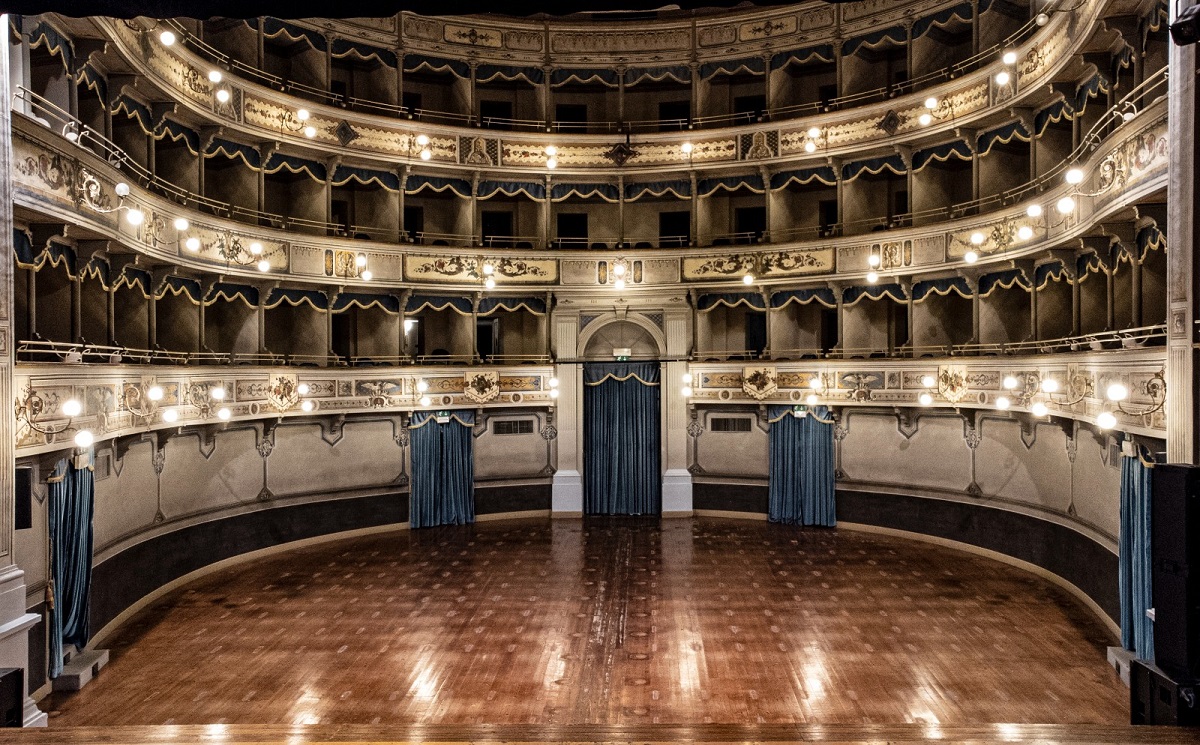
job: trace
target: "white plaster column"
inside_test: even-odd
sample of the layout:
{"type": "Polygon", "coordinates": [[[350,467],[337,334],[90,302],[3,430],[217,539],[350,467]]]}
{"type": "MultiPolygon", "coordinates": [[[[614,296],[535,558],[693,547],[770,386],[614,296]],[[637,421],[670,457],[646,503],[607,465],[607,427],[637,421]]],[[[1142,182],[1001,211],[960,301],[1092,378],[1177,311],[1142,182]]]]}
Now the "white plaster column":
{"type": "MultiPolygon", "coordinates": [[[[40,618],[26,611],[26,590],[23,571],[13,563],[14,469],[14,412],[10,405],[0,408],[0,494],[4,495],[0,510],[0,667],[22,668],[26,686],[23,717],[24,726],[47,726],[47,717],[28,696],[28,631],[40,618]]],[[[0,87],[0,234],[8,238],[8,251],[12,250],[13,203],[12,198],[12,145],[10,67],[13,51],[10,47],[9,15],[0,15],[3,42],[0,51],[0,87]]],[[[13,266],[11,261],[0,262],[0,393],[0,401],[13,401],[13,354],[12,335],[13,299],[13,266]]]]}
{"type": "MultiPolygon", "coordinates": [[[[556,376],[559,381],[559,394],[556,405],[555,418],[557,432],[557,465],[552,484],[552,514],[556,517],[580,517],[583,511],[582,454],[583,389],[581,365],[569,363],[556,365],[556,376]]],[[[552,316],[550,321],[553,329],[553,353],[558,360],[575,360],[578,355],[579,318],[576,314],[552,316]]]]}
{"type": "Polygon", "coordinates": [[[662,436],[662,461],[664,469],[662,491],[662,511],[664,516],[691,516],[693,508],[692,478],[688,469],[687,399],[682,396],[682,377],[688,368],[687,358],[691,341],[689,325],[690,308],[671,309],[664,314],[667,361],[661,364],[662,436]]]}

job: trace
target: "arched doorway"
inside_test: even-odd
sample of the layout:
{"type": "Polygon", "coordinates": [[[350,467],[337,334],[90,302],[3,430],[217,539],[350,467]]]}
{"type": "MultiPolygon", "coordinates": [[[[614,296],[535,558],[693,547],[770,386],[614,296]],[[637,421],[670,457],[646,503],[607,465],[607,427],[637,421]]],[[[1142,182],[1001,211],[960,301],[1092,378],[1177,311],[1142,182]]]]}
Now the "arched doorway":
{"type": "Polygon", "coordinates": [[[607,361],[615,359],[616,350],[630,349],[630,359],[654,359],[658,357],[661,349],[659,341],[645,328],[639,324],[628,320],[613,320],[597,329],[590,337],[584,337],[584,358],[588,360],[607,361]]]}

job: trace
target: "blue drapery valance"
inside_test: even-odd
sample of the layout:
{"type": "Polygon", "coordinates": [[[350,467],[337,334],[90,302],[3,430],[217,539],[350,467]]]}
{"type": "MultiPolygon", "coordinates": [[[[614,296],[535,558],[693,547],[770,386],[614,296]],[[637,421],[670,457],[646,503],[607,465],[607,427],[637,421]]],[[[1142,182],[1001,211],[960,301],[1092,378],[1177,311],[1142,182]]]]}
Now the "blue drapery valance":
{"type": "Polygon", "coordinates": [[[902,156],[898,153],[891,155],[851,162],[844,165],[842,169],[842,176],[844,181],[851,181],[864,174],[874,175],[886,170],[899,175],[906,173],[907,169],[902,156]]]}
{"type": "Polygon", "coordinates": [[[971,20],[973,16],[973,11],[971,2],[966,2],[961,4],[944,9],[939,12],[917,19],[913,24],[912,39],[920,38],[932,28],[944,26],[956,20],[971,20]]]}
{"type": "Polygon", "coordinates": [[[288,305],[295,306],[307,303],[315,310],[328,311],[328,298],[326,294],[315,290],[292,288],[286,288],[274,287],[269,292],[264,307],[270,310],[286,302],[288,305]]]}
{"type": "Polygon", "coordinates": [[[334,168],[331,186],[341,186],[351,181],[366,185],[375,185],[380,186],[390,191],[400,191],[400,185],[399,176],[392,172],[374,170],[370,169],[339,165],[334,168]]]}
{"type": "Polygon", "coordinates": [[[804,304],[816,302],[828,307],[836,307],[837,301],[833,290],[826,287],[821,288],[806,288],[782,291],[771,294],[771,308],[782,308],[794,302],[804,304]]]}
{"type": "Polygon", "coordinates": [[[871,48],[886,44],[903,44],[907,42],[908,36],[906,29],[902,26],[895,26],[876,31],[863,36],[846,40],[843,44],[843,56],[852,55],[862,47],[871,48]]]}
{"type": "Polygon", "coordinates": [[[669,79],[682,84],[691,83],[691,72],[688,67],[681,65],[672,66],[633,68],[627,69],[624,74],[624,81],[626,86],[632,86],[644,82],[658,82],[669,79]]]}
{"type": "Polygon", "coordinates": [[[1026,142],[1030,141],[1031,136],[1023,123],[1019,121],[1014,121],[983,133],[977,139],[977,151],[979,155],[986,155],[995,144],[1007,144],[1015,139],[1019,139],[1026,142]]]}
{"type": "MultiPolygon", "coordinates": [[[[264,17],[261,24],[263,35],[267,38],[273,39],[282,37],[290,41],[304,41],[316,51],[325,51],[327,44],[325,36],[317,31],[301,27],[276,18],[264,17]]],[[[254,27],[253,19],[248,19],[248,24],[254,27]]]]}
{"type": "Polygon", "coordinates": [[[48,505],[47,510],[53,598],[53,606],[49,614],[48,632],[49,644],[48,677],[54,679],[62,673],[64,647],[70,644],[84,650],[90,637],[89,625],[90,595],[92,575],[94,492],[94,479],[91,461],[93,454],[90,448],[85,456],[88,466],[78,469],[70,459],[60,459],[48,480],[48,505]]]}
{"type": "Polygon", "coordinates": [[[18,265],[28,268],[36,265],[37,258],[32,246],[32,241],[30,235],[24,231],[14,227],[12,232],[14,252],[18,265]]]}
{"type": "Polygon", "coordinates": [[[833,527],[836,523],[833,425],[826,407],[800,407],[806,416],[794,416],[792,406],[770,406],[768,410],[769,430],[768,519],[773,522],[795,525],[815,525],[833,527]]]}
{"type": "Polygon", "coordinates": [[[534,67],[520,67],[504,65],[486,64],[479,64],[476,69],[476,83],[485,83],[497,79],[509,82],[522,80],[533,85],[540,85],[544,80],[544,70],[534,67]]]}
{"type": "Polygon", "coordinates": [[[1075,115],[1074,108],[1064,99],[1055,102],[1037,111],[1034,117],[1034,132],[1036,136],[1041,136],[1050,124],[1065,120],[1072,120],[1075,115]]]}
{"type": "Polygon", "coordinates": [[[989,273],[979,278],[979,295],[986,298],[994,291],[998,289],[1009,289],[1017,285],[1026,290],[1030,290],[1030,283],[1024,272],[1018,269],[1010,269],[1005,271],[989,273]]]}
{"type": "Polygon", "coordinates": [[[261,168],[261,155],[257,149],[251,146],[215,137],[204,152],[204,157],[208,158],[220,155],[231,159],[236,158],[242,159],[244,163],[252,168],[257,169],[261,168]]]}
{"type": "Polygon", "coordinates": [[[843,306],[851,306],[864,299],[877,300],[887,297],[898,302],[907,302],[907,296],[902,286],[896,283],[875,285],[847,287],[843,293],[843,306]]]}
{"type": "Polygon", "coordinates": [[[1076,258],[1076,277],[1077,281],[1084,279],[1085,276],[1090,273],[1103,271],[1106,267],[1103,259],[1097,252],[1091,252],[1076,258]]]}
{"type": "Polygon", "coordinates": [[[408,300],[405,309],[406,313],[416,313],[428,309],[436,311],[450,309],[461,314],[470,315],[473,311],[473,303],[471,299],[463,297],[431,296],[411,295],[408,300]]]}
{"type": "Polygon", "coordinates": [[[1038,265],[1035,270],[1035,287],[1039,290],[1043,289],[1049,282],[1058,281],[1066,275],[1066,268],[1062,261],[1055,260],[1044,264],[1038,265]]]}
{"type": "Polygon", "coordinates": [[[115,115],[123,113],[130,118],[135,119],[146,134],[153,134],[155,128],[152,114],[149,107],[126,94],[122,93],[112,102],[111,113],[115,115]]]}
{"type": "Polygon", "coordinates": [[[1151,250],[1160,250],[1165,248],[1167,243],[1166,236],[1156,225],[1149,225],[1139,230],[1136,236],[1136,240],[1139,254],[1139,260],[1144,260],[1147,252],[1151,250]]]}
{"type": "Polygon", "coordinates": [[[538,182],[509,182],[487,180],[479,182],[477,196],[481,199],[487,199],[497,196],[523,196],[536,200],[541,200],[545,198],[545,184],[538,182]]]}
{"type": "Polygon", "coordinates": [[[778,53],[771,58],[770,69],[775,70],[783,68],[793,64],[803,64],[815,59],[825,63],[831,63],[835,61],[835,53],[831,44],[822,44],[778,53]]]}
{"type": "Polygon", "coordinates": [[[404,72],[409,73],[421,71],[439,72],[448,71],[460,78],[469,79],[470,75],[470,67],[465,61],[446,59],[416,54],[405,54],[403,58],[404,72]]]}
{"type": "Polygon", "coordinates": [[[687,180],[675,180],[667,181],[625,184],[625,201],[634,201],[645,196],[659,197],[669,194],[681,199],[691,198],[691,183],[687,180]]]}
{"type": "Polygon", "coordinates": [[[763,57],[750,57],[746,58],[703,63],[699,69],[699,76],[702,81],[719,74],[726,75],[733,75],[741,73],[748,73],[757,75],[765,73],[766,65],[763,57]]]}
{"type": "Polygon", "coordinates": [[[1090,100],[1102,94],[1107,94],[1111,88],[1111,84],[1107,77],[1098,72],[1094,76],[1077,87],[1074,104],[1075,115],[1082,114],[1085,110],[1090,100]]]}
{"type": "Polygon", "coordinates": [[[1146,610],[1153,607],[1152,584],[1152,523],[1151,516],[1153,472],[1153,463],[1135,445],[1135,455],[1121,457],[1119,560],[1119,578],[1120,620],[1122,647],[1134,651],[1138,659],[1154,662],[1153,624],[1146,616],[1146,610]]]}
{"type": "Polygon", "coordinates": [[[126,287],[139,291],[144,297],[149,298],[152,294],[152,280],[150,272],[144,269],[130,265],[126,265],[114,285],[114,290],[126,287]]]}
{"type": "Polygon", "coordinates": [[[154,135],[156,139],[168,138],[173,141],[183,141],[192,155],[198,155],[200,150],[199,133],[186,126],[168,118],[164,117],[157,124],[154,131],[154,135]]]}
{"type": "Polygon", "coordinates": [[[711,311],[718,307],[735,307],[743,305],[756,310],[766,310],[766,304],[761,293],[707,293],[700,295],[697,299],[697,310],[703,312],[711,311]]]}
{"type": "Polygon", "coordinates": [[[599,198],[605,201],[614,203],[620,201],[620,193],[617,185],[605,183],[556,183],[551,186],[551,200],[556,202],[565,200],[569,198],[599,198]]]}
{"type": "Polygon", "coordinates": [[[264,173],[273,174],[285,169],[291,173],[303,173],[316,180],[324,182],[327,178],[327,170],[325,165],[319,162],[307,160],[298,156],[290,155],[274,152],[269,157],[263,167],[264,173]]]}
{"type": "Polygon", "coordinates": [[[68,71],[72,69],[74,51],[71,40],[52,26],[45,20],[40,20],[28,36],[31,48],[37,48],[44,45],[50,54],[61,56],[64,66],[68,71]]]}
{"type": "Polygon", "coordinates": [[[203,296],[203,291],[199,281],[191,278],[169,275],[165,279],[157,294],[160,299],[168,293],[175,295],[185,295],[192,303],[201,304],[203,296]]]}
{"type": "Polygon", "coordinates": [[[93,278],[99,281],[104,290],[108,290],[111,285],[110,274],[111,276],[111,266],[107,260],[102,257],[94,254],[84,267],[81,273],[82,278],[87,279],[93,278]]]}
{"type": "Polygon", "coordinates": [[[30,235],[18,229],[13,228],[14,252],[17,265],[23,268],[38,270],[48,263],[54,267],[62,266],[69,278],[74,279],[77,262],[77,255],[73,247],[57,241],[51,240],[37,250],[33,247],[30,235]]]}
{"type": "Polygon", "coordinates": [[[973,156],[968,143],[963,140],[956,140],[914,152],[912,159],[912,168],[914,173],[922,170],[932,162],[943,162],[953,158],[961,160],[970,161],[973,156]]]}
{"type": "Polygon", "coordinates": [[[473,450],[474,411],[455,411],[446,423],[438,423],[433,412],[415,412],[411,421],[412,482],[410,496],[410,527],[415,528],[449,525],[470,524],[475,521],[473,450]]]}
{"type": "Polygon", "coordinates": [[[330,49],[332,58],[340,58],[354,56],[365,61],[375,60],[387,67],[396,68],[398,64],[398,57],[393,51],[345,39],[338,38],[331,41],[330,49]]]}
{"type": "Polygon", "coordinates": [[[734,191],[745,188],[755,193],[764,193],[764,183],[762,177],[757,174],[748,174],[746,175],[728,176],[716,178],[709,178],[700,180],[697,185],[697,194],[701,197],[707,197],[719,191],[734,191]]]}
{"type": "Polygon", "coordinates": [[[218,282],[213,285],[204,301],[206,306],[222,300],[227,301],[238,299],[250,306],[255,307],[259,305],[260,294],[258,288],[251,286],[222,282],[218,282]]]}
{"type": "Polygon", "coordinates": [[[830,186],[836,185],[837,175],[833,167],[828,165],[780,172],[773,174],[770,178],[770,189],[775,190],[782,189],[794,183],[802,185],[817,181],[830,186]]]}
{"type": "Polygon", "coordinates": [[[535,315],[546,315],[546,304],[544,299],[533,297],[502,297],[490,296],[481,299],[479,304],[478,315],[484,316],[503,311],[513,311],[524,310],[535,315]]]}
{"type": "Polygon", "coordinates": [[[590,363],[583,366],[584,390],[584,504],[586,514],[658,515],[661,504],[660,370],[657,363],[590,363]]]}
{"type": "Polygon", "coordinates": [[[400,310],[400,302],[397,297],[390,295],[378,295],[362,293],[342,292],[336,296],[331,306],[331,312],[340,313],[356,307],[362,309],[378,308],[390,314],[398,314],[400,310]]]}
{"type": "Polygon", "coordinates": [[[922,302],[931,294],[942,296],[952,293],[956,293],[965,298],[969,298],[972,294],[969,284],[964,277],[949,277],[939,279],[918,281],[912,285],[912,298],[914,302],[922,302]]]}
{"type": "Polygon", "coordinates": [[[587,69],[556,69],[551,72],[551,86],[559,86],[571,83],[585,84],[595,82],[611,87],[616,87],[620,84],[618,74],[614,70],[603,68],[587,69]]]}
{"type": "Polygon", "coordinates": [[[95,91],[99,100],[103,103],[109,101],[108,97],[107,82],[105,78],[89,61],[81,66],[76,77],[77,83],[83,84],[86,89],[90,89],[95,91]]]}
{"type": "Polygon", "coordinates": [[[426,189],[436,192],[450,191],[460,197],[468,198],[472,197],[472,188],[470,182],[463,179],[438,177],[414,174],[407,177],[404,188],[405,194],[416,194],[426,189]]]}

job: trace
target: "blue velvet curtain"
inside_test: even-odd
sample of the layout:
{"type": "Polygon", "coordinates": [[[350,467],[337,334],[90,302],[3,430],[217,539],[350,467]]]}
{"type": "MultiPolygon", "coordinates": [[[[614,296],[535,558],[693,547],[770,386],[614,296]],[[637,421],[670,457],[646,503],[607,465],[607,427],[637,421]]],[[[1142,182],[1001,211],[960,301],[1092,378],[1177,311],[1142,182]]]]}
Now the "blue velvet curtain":
{"type": "Polygon", "coordinates": [[[1153,623],[1145,616],[1146,609],[1153,606],[1152,592],[1151,519],[1152,465],[1139,454],[1122,458],[1120,496],[1119,576],[1120,622],[1123,648],[1133,651],[1139,659],[1154,662],[1153,623]]]}
{"type": "Polygon", "coordinates": [[[833,426],[827,408],[822,406],[808,408],[804,417],[794,417],[790,406],[772,406],[769,410],[769,521],[794,525],[815,525],[832,527],[836,524],[833,426]]]}
{"type": "Polygon", "coordinates": [[[655,515],[661,513],[660,422],[660,371],[657,363],[593,363],[584,366],[584,492],[586,513],[612,515],[655,515]]]}
{"type": "Polygon", "coordinates": [[[410,527],[418,528],[446,525],[469,524],[475,521],[473,457],[473,437],[474,413],[455,411],[447,423],[439,424],[431,412],[418,412],[411,418],[412,478],[410,497],[410,527]]]}
{"type": "Polygon", "coordinates": [[[86,646],[89,636],[89,615],[93,544],[94,479],[88,451],[88,467],[76,468],[69,458],[60,460],[48,482],[48,521],[53,589],[53,606],[49,614],[49,645],[48,675],[52,680],[60,675],[63,665],[63,650],[66,645],[74,645],[81,649],[86,646]]]}

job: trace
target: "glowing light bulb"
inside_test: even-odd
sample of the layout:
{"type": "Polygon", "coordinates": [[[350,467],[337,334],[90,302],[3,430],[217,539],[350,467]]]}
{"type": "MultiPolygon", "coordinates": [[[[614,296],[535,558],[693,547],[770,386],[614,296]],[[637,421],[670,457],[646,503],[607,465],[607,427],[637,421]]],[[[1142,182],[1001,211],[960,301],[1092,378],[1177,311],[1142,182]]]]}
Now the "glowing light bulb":
{"type": "Polygon", "coordinates": [[[689,386],[684,386],[681,390],[682,396],[686,398],[693,396],[693,389],[689,386]]]}
{"type": "Polygon", "coordinates": [[[367,281],[371,281],[373,278],[373,273],[369,270],[364,270],[360,275],[362,280],[367,281]]]}
{"type": "Polygon", "coordinates": [[[427,135],[423,134],[419,134],[416,138],[416,145],[423,147],[430,143],[430,139],[427,135]]]}
{"type": "Polygon", "coordinates": [[[164,30],[159,37],[161,43],[165,46],[172,46],[177,40],[176,34],[169,30],[164,30]]]}
{"type": "Polygon", "coordinates": [[[424,161],[428,161],[432,158],[432,154],[431,150],[427,149],[423,149],[420,153],[420,159],[424,161]]]}
{"type": "Polygon", "coordinates": [[[1003,63],[1007,65],[1012,65],[1016,63],[1018,57],[1016,52],[1012,50],[1008,50],[1003,54],[1002,59],[1003,63]]]}
{"type": "Polygon", "coordinates": [[[546,155],[552,157],[557,155],[558,151],[557,147],[553,145],[549,145],[545,147],[544,151],[546,155]]]}
{"type": "Polygon", "coordinates": [[[921,382],[922,386],[926,388],[932,388],[936,383],[936,379],[931,375],[926,375],[922,377],[921,382]]]}
{"type": "Polygon", "coordinates": [[[297,387],[297,391],[299,395],[307,395],[311,389],[308,383],[300,383],[297,387]]]}
{"type": "Polygon", "coordinates": [[[220,401],[225,399],[226,395],[226,390],[222,387],[216,387],[211,389],[209,394],[211,399],[220,401]]]}
{"type": "Polygon", "coordinates": [[[164,422],[171,423],[178,421],[179,417],[179,412],[175,409],[168,409],[162,412],[162,418],[164,422]]]}
{"type": "Polygon", "coordinates": [[[964,255],[964,261],[969,264],[973,264],[977,262],[979,258],[979,254],[973,250],[968,250],[964,255]]]}
{"type": "Polygon", "coordinates": [[[1003,396],[996,397],[995,404],[996,408],[1000,410],[1007,410],[1010,406],[1010,401],[1007,397],[1003,396]]]}
{"type": "Polygon", "coordinates": [[[1016,389],[1019,385],[1019,380],[1015,377],[1010,375],[1004,378],[1002,384],[1004,388],[1008,390],[1012,390],[1016,389]]]}
{"type": "Polygon", "coordinates": [[[1033,404],[1030,410],[1036,417],[1045,417],[1048,413],[1048,407],[1044,403],[1039,401],[1033,404]]]}
{"type": "Polygon", "coordinates": [[[613,270],[613,274],[618,277],[623,277],[626,272],[626,267],[623,263],[619,263],[614,265],[613,270]]]}
{"type": "Polygon", "coordinates": [[[549,396],[553,399],[558,398],[560,394],[559,390],[555,388],[551,388],[549,392],[549,396]]]}
{"type": "Polygon", "coordinates": [[[252,242],[249,246],[249,252],[253,255],[258,255],[262,254],[263,250],[263,245],[259,242],[252,242]]]}
{"type": "Polygon", "coordinates": [[[355,266],[359,268],[364,268],[367,264],[367,257],[363,254],[358,254],[355,258],[355,266]]]}
{"type": "Polygon", "coordinates": [[[920,125],[924,126],[928,126],[932,121],[932,116],[928,113],[922,113],[918,118],[920,125]]]}
{"type": "Polygon", "coordinates": [[[1117,424],[1117,420],[1114,414],[1108,411],[1103,411],[1098,414],[1096,418],[1096,423],[1099,428],[1103,430],[1113,429],[1117,424]]]}
{"type": "Polygon", "coordinates": [[[694,145],[689,142],[684,142],[681,146],[681,151],[685,154],[691,154],[694,149],[694,145]]]}
{"type": "Polygon", "coordinates": [[[689,385],[693,382],[694,378],[691,373],[684,373],[681,377],[681,382],[685,385],[689,385]]]}
{"type": "Polygon", "coordinates": [[[314,407],[314,402],[310,400],[306,400],[301,403],[301,410],[307,413],[313,411],[314,407]]]}
{"type": "Polygon", "coordinates": [[[315,138],[317,133],[317,129],[313,126],[309,125],[304,127],[303,132],[306,138],[310,139],[315,138]]]}
{"type": "Polygon", "coordinates": [[[218,89],[215,95],[218,102],[223,103],[227,103],[230,99],[230,94],[229,90],[222,88],[223,89],[218,89]]]}
{"type": "Polygon", "coordinates": [[[226,421],[231,418],[231,411],[228,407],[223,407],[218,410],[217,415],[220,420],[226,421]]]}
{"type": "Polygon", "coordinates": [[[877,272],[872,271],[867,273],[866,278],[869,284],[874,284],[878,282],[879,276],[877,272]]]}
{"type": "Polygon", "coordinates": [[[302,122],[307,121],[310,117],[310,112],[304,108],[298,110],[296,114],[298,121],[302,122]]]}
{"type": "Polygon", "coordinates": [[[1049,15],[1043,12],[1038,14],[1035,18],[1035,22],[1037,26],[1042,27],[1048,23],[1049,19],[1049,15]]]}
{"type": "Polygon", "coordinates": [[[1043,213],[1043,207],[1039,204],[1032,204],[1027,208],[1026,213],[1028,217],[1032,218],[1036,218],[1040,217],[1043,213]]]}
{"type": "Polygon", "coordinates": [[[114,191],[118,197],[123,198],[129,195],[130,191],[130,188],[128,184],[124,182],[118,182],[114,187],[114,191]]]}
{"type": "Polygon", "coordinates": [[[257,262],[256,267],[260,272],[264,273],[269,272],[271,266],[269,260],[263,259],[257,262]]]}
{"type": "Polygon", "coordinates": [[[1060,214],[1065,215],[1069,214],[1074,211],[1076,207],[1076,203],[1074,199],[1070,197],[1064,197],[1057,202],[1056,207],[1057,210],[1060,214]]]}
{"type": "Polygon", "coordinates": [[[556,168],[558,164],[557,158],[550,157],[546,162],[546,167],[552,170],[556,168]]]}
{"type": "Polygon", "coordinates": [[[496,282],[494,278],[488,277],[485,281],[485,287],[490,290],[495,288],[496,282]]]}
{"type": "MultiPolygon", "coordinates": [[[[553,389],[559,387],[559,380],[555,377],[551,377],[548,381],[548,386],[553,389]]],[[[690,382],[689,380],[684,382],[690,382]]]]}
{"type": "Polygon", "coordinates": [[[1057,380],[1053,378],[1047,378],[1042,381],[1040,386],[1043,391],[1049,394],[1057,393],[1059,389],[1059,384],[1057,380]]]}
{"type": "Polygon", "coordinates": [[[931,394],[924,392],[926,393],[921,393],[918,399],[920,404],[923,406],[930,406],[933,402],[933,398],[931,394]]]}
{"type": "Polygon", "coordinates": [[[493,265],[489,263],[485,263],[482,268],[484,276],[489,276],[494,273],[494,269],[493,265]]]}
{"type": "Polygon", "coordinates": [[[811,393],[806,396],[806,403],[811,406],[817,404],[819,400],[818,394],[811,393]]]}
{"type": "Polygon", "coordinates": [[[986,236],[980,232],[975,232],[970,236],[970,240],[971,244],[976,245],[981,245],[986,240],[986,236]]]}
{"type": "Polygon", "coordinates": [[[82,409],[81,403],[76,399],[71,398],[64,402],[62,406],[62,412],[65,416],[73,418],[81,413],[82,409]]]}
{"type": "Polygon", "coordinates": [[[995,79],[996,83],[1001,86],[1008,85],[1011,80],[1011,76],[1009,72],[1005,71],[1002,71],[996,74],[995,79]]]}
{"type": "Polygon", "coordinates": [[[1017,236],[1021,241],[1029,240],[1033,237],[1034,233],[1033,229],[1029,226],[1022,226],[1018,229],[1017,236]]]}
{"type": "Polygon", "coordinates": [[[872,253],[868,257],[868,265],[871,267],[878,267],[881,263],[881,258],[879,254],[872,253]]]}
{"type": "Polygon", "coordinates": [[[751,274],[746,274],[743,278],[743,283],[747,285],[753,284],[755,277],[751,274]]]}
{"type": "Polygon", "coordinates": [[[1106,397],[1111,401],[1117,402],[1125,400],[1128,396],[1129,391],[1127,387],[1120,383],[1114,383],[1109,385],[1106,391],[1106,397]]]}
{"type": "Polygon", "coordinates": [[[815,391],[821,389],[822,385],[822,379],[820,375],[815,375],[810,378],[808,385],[810,389],[815,391]]]}
{"type": "Polygon", "coordinates": [[[201,246],[200,239],[193,237],[189,237],[185,242],[185,247],[190,251],[194,252],[198,252],[201,246]]]}
{"type": "Polygon", "coordinates": [[[136,226],[142,224],[145,218],[145,214],[141,209],[135,208],[130,208],[126,214],[126,219],[129,224],[136,226]]]}
{"type": "Polygon", "coordinates": [[[214,69],[209,71],[207,77],[210,82],[216,84],[221,82],[223,78],[222,72],[214,69]]]}
{"type": "Polygon", "coordinates": [[[618,278],[614,283],[615,289],[620,290],[625,289],[626,283],[624,279],[618,278]]]}
{"type": "Polygon", "coordinates": [[[939,102],[936,97],[928,97],[924,103],[925,108],[929,110],[933,110],[937,108],[939,102]]]}
{"type": "Polygon", "coordinates": [[[1070,168],[1064,175],[1065,182],[1071,185],[1076,185],[1081,183],[1084,179],[1084,172],[1078,168],[1070,168]]]}
{"type": "Polygon", "coordinates": [[[817,148],[816,144],[811,141],[807,141],[804,146],[805,151],[809,153],[813,153],[817,148]]]}
{"type": "Polygon", "coordinates": [[[147,397],[152,401],[160,401],[164,396],[164,391],[162,387],[156,385],[149,388],[147,392],[147,397]]]}
{"type": "Polygon", "coordinates": [[[92,446],[94,442],[94,436],[91,431],[85,429],[76,433],[74,440],[75,445],[80,448],[87,448],[92,446]]]}
{"type": "Polygon", "coordinates": [[[189,221],[185,218],[176,218],[174,222],[174,226],[177,231],[185,231],[189,229],[190,225],[189,221]]]}
{"type": "Polygon", "coordinates": [[[821,130],[815,126],[808,129],[807,136],[811,139],[815,139],[819,138],[821,134],[821,130]]]}
{"type": "Polygon", "coordinates": [[[422,396],[419,400],[419,404],[423,407],[427,407],[431,405],[432,401],[431,397],[427,396],[422,396]]]}
{"type": "Polygon", "coordinates": [[[419,380],[417,384],[417,391],[423,393],[427,391],[429,386],[427,382],[423,380],[419,380]]]}

